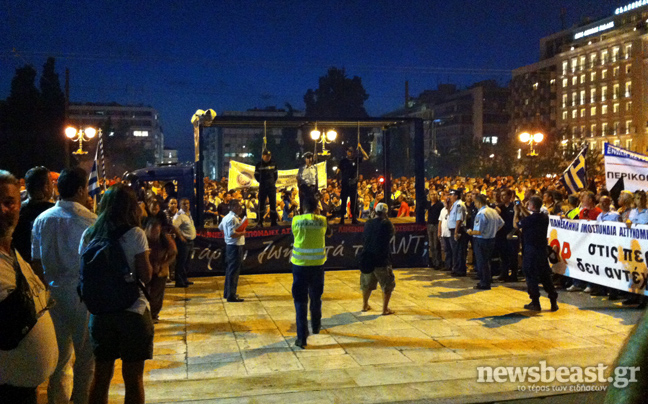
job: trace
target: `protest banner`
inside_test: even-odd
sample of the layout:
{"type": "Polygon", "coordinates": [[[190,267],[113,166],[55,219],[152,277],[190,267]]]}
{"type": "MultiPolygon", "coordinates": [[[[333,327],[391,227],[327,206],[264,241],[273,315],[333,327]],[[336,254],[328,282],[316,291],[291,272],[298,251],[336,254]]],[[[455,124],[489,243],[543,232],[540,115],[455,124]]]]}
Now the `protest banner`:
{"type": "MultiPolygon", "coordinates": [[[[245,251],[242,274],[258,273],[290,272],[291,268],[290,259],[292,251],[293,237],[290,226],[276,227],[248,230],[245,239],[245,251]]],[[[411,224],[395,224],[395,234],[390,243],[393,267],[401,268],[427,267],[427,231],[425,225],[411,224]]],[[[225,266],[223,262],[225,245],[222,231],[200,230],[194,242],[194,247],[189,260],[188,276],[204,276],[223,275],[225,266]]],[[[335,228],[332,237],[326,239],[326,247],[327,261],[324,266],[325,269],[358,269],[357,257],[361,249],[364,226],[340,226],[335,228]]]]}
{"type": "Polygon", "coordinates": [[[629,228],[625,223],[611,222],[602,222],[564,219],[558,216],[550,216],[550,224],[548,230],[548,241],[550,246],[557,250],[560,261],[552,266],[553,272],[591,283],[638,294],[646,295],[646,283],[648,275],[648,225],[633,225],[629,228]]]}
{"type": "MultiPolygon", "coordinates": [[[[258,188],[259,184],[254,178],[255,166],[235,161],[230,161],[230,165],[228,179],[228,190],[240,188],[258,188]]],[[[299,169],[291,170],[278,170],[278,179],[276,183],[277,190],[297,187],[297,182],[296,177],[299,169]]],[[[318,172],[318,189],[326,189],[327,178],[326,167],[326,161],[316,164],[318,172]]]]}
{"type": "Polygon", "coordinates": [[[606,182],[606,186],[609,191],[615,188],[622,190],[627,190],[633,192],[637,190],[648,190],[648,156],[605,143],[604,158],[606,182]]]}

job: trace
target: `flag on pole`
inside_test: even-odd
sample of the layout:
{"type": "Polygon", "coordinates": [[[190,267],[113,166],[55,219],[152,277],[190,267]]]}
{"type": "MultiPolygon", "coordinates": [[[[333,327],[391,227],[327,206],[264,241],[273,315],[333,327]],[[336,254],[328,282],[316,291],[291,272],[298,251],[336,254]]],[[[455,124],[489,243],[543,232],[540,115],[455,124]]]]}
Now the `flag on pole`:
{"type": "Polygon", "coordinates": [[[99,194],[101,190],[98,183],[99,179],[98,172],[98,162],[97,158],[98,150],[98,146],[95,154],[95,158],[93,164],[89,177],[88,188],[89,195],[94,199],[99,194]]]}
{"type": "Polygon", "coordinates": [[[575,193],[587,186],[586,157],[588,149],[588,145],[586,145],[563,173],[560,180],[570,193],[575,193]]]}

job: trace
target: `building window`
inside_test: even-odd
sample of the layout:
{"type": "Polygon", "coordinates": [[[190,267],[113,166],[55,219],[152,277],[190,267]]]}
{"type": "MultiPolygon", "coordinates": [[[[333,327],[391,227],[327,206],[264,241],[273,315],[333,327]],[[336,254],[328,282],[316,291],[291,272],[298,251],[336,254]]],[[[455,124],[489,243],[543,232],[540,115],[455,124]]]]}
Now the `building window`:
{"type": "Polygon", "coordinates": [[[632,125],[632,120],[628,120],[625,122],[626,126],[625,134],[630,134],[631,129],[632,125]]]}
{"type": "Polygon", "coordinates": [[[568,95],[567,94],[563,94],[562,97],[562,107],[565,108],[567,107],[568,97],[568,95]]]}
{"type": "Polygon", "coordinates": [[[601,101],[605,102],[607,99],[607,86],[602,86],[601,89],[601,101]]]}
{"type": "Polygon", "coordinates": [[[491,139],[491,144],[495,145],[496,144],[498,143],[498,136],[492,136],[491,139]]]}
{"type": "Polygon", "coordinates": [[[566,60],[562,62],[562,74],[564,75],[568,74],[569,62],[566,60]]]}
{"type": "Polygon", "coordinates": [[[613,129],[613,135],[616,136],[619,134],[619,129],[620,123],[618,122],[614,122],[613,129]]]}
{"type": "Polygon", "coordinates": [[[619,90],[619,84],[614,84],[613,87],[613,99],[618,99],[620,97],[619,90]]]}
{"type": "Polygon", "coordinates": [[[620,70],[618,66],[613,68],[613,78],[618,78],[619,76],[619,70],[620,70]]]}
{"type": "Polygon", "coordinates": [[[580,93],[580,105],[584,105],[585,103],[586,94],[585,90],[581,90],[580,93]]]}
{"type": "Polygon", "coordinates": [[[626,74],[630,74],[631,72],[631,64],[627,64],[626,66],[625,64],[625,72],[626,74]]]}
{"type": "Polygon", "coordinates": [[[577,110],[575,109],[573,110],[572,111],[572,118],[575,119],[577,118],[577,110]]]}
{"type": "Polygon", "coordinates": [[[597,126],[596,124],[592,124],[590,130],[590,136],[592,137],[596,136],[596,126],[597,126]]]}
{"type": "Polygon", "coordinates": [[[596,150],[597,143],[596,141],[592,141],[590,144],[590,149],[592,150],[596,150]]]}
{"type": "Polygon", "coordinates": [[[580,111],[580,116],[581,118],[585,117],[585,108],[581,108],[580,111]]]}
{"type": "Polygon", "coordinates": [[[539,83],[537,82],[533,84],[533,89],[536,90],[538,89],[539,83]]]}
{"type": "Polygon", "coordinates": [[[607,49],[601,51],[601,64],[603,65],[607,63],[608,63],[608,57],[609,53],[607,49]]]}
{"type": "Polygon", "coordinates": [[[570,61],[571,68],[571,72],[574,73],[576,71],[577,65],[577,60],[576,58],[572,58],[570,61]]]}
{"type": "Polygon", "coordinates": [[[604,104],[606,105],[602,105],[601,109],[601,113],[602,115],[606,115],[608,111],[608,105],[604,104]]]}
{"type": "Polygon", "coordinates": [[[631,57],[632,51],[632,44],[630,43],[624,45],[624,57],[625,59],[629,59],[631,57]]]}
{"type": "Polygon", "coordinates": [[[585,78],[586,78],[585,74],[581,74],[580,77],[580,84],[584,84],[585,82],[585,78]]]}
{"type": "Polygon", "coordinates": [[[631,150],[632,146],[632,139],[627,139],[626,142],[626,149],[631,150]]]}
{"type": "Polygon", "coordinates": [[[619,103],[615,103],[614,105],[613,103],[613,113],[618,113],[619,111],[619,103]]]}
{"type": "Polygon", "coordinates": [[[572,129],[572,138],[575,138],[578,132],[577,128],[575,125],[572,129]]]}
{"type": "Polygon", "coordinates": [[[583,70],[585,67],[586,61],[586,57],[583,55],[582,54],[579,58],[579,70],[583,70]]]}
{"type": "Polygon", "coordinates": [[[596,53],[592,53],[589,55],[590,59],[590,68],[594,68],[596,63],[596,53]]]}
{"type": "Polygon", "coordinates": [[[578,78],[577,76],[573,76],[572,79],[572,85],[575,86],[578,84],[578,78]]]}
{"type": "Polygon", "coordinates": [[[574,92],[572,94],[572,106],[576,106],[577,104],[577,94],[578,93],[574,92]]]}
{"type": "Polygon", "coordinates": [[[593,103],[597,102],[596,97],[596,89],[591,89],[590,94],[590,102],[593,103]]]}
{"type": "Polygon", "coordinates": [[[631,81],[627,81],[625,84],[625,97],[630,97],[631,95],[632,86],[632,82],[631,81]]]}
{"type": "Polygon", "coordinates": [[[596,116],[597,109],[594,105],[594,107],[591,107],[591,111],[590,116],[596,116]]]}
{"type": "Polygon", "coordinates": [[[620,49],[619,46],[614,46],[612,50],[612,62],[615,62],[619,60],[619,53],[620,49]]]}
{"type": "Polygon", "coordinates": [[[581,125],[580,128],[580,132],[582,138],[585,134],[585,132],[586,130],[584,125],[581,125]]]}
{"type": "Polygon", "coordinates": [[[608,70],[606,69],[604,69],[600,72],[602,73],[601,76],[602,79],[606,79],[607,78],[607,74],[608,70]]]}
{"type": "Polygon", "coordinates": [[[607,122],[603,122],[602,125],[602,136],[604,136],[608,135],[608,126],[607,122]]]}
{"type": "Polygon", "coordinates": [[[133,136],[138,137],[147,137],[149,136],[149,132],[147,131],[141,131],[135,130],[137,131],[133,131],[133,136]]]}
{"type": "Polygon", "coordinates": [[[562,120],[567,120],[568,116],[568,112],[567,111],[563,111],[562,114],[562,120]]]}
{"type": "Polygon", "coordinates": [[[631,111],[632,107],[632,101],[628,101],[626,104],[626,111],[631,111]]]}
{"type": "Polygon", "coordinates": [[[620,146],[620,141],[621,140],[615,139],[613,143],[614,143],[615,146],[620,146]]]}
{"type": "Polygon", "coordinates": [[[596,81],[596,72],[594,71],[595,72],[591,72],[590,77],[590,81],[592,82],[596,81]]]}
{"type": "Polygon", "coordinates": [[[565,88],[568,86],[568,79],[566,78],[565,77],[562,81],[562,87],[565,88]]]}

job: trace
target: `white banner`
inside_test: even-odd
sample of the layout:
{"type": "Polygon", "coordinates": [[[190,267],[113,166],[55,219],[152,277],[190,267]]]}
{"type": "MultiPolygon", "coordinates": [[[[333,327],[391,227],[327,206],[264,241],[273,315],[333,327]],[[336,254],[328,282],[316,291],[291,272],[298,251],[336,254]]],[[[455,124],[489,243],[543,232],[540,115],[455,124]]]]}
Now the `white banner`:
{"type": "Polygon", "coordinates": [[[629,229],[625,223],[609,222],[601,222],[563,219],[558,216],[550,216],[550,223],[548,231],[548,240],[550,245],[559,251],[560,262],[553,265],[553,272],[565,275],[569,277],[629,292],[646,295],[646,284],[648,277],[648,225],[633,225],[629,229]]]}
{"type": "MultiPolygon", "coordinates": [[[[228,190],[239,188],[258,188],[259,184],[254,178],[255,166],[250,165],[234,161],[230,161],[228,181],[228,190]]],[[[277,190],[288,188],[293,188],[297,187],[297,182],[296,177],[299,169],[291,170],[278,170],[278,179],[276,183],[277,190]]],[[[316,164],[318,172],[318,187],[320,190],[326,188],[327,183],[326,162],[316,164]]]]}
{"type": "Polygon", "coordinates": [[[620,190],[627,190],[633,192],[637,190],[648,190],[648,156],[634,152],[606,143],[604,152],[606,183],[607,189],[610,190],[620,181],[622,181],[620,190]]]}

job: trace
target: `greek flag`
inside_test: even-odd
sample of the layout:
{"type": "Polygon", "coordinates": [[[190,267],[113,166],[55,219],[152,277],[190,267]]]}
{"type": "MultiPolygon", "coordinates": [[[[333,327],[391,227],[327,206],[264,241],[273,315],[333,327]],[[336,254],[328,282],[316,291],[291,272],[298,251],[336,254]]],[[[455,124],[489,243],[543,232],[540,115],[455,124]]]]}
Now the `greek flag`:
{"type": "Polygon", "coordinates": [[[588,145],[586,145],[565,171],[564,171],[560,180],[570,193],[575,193],[582,189],[587,187],[586,157],[588,149],[588,145]]]}
{"type": "Polygon", "coordinates": [[[99,195],[101,190],[99,186],[98,179],[99,181],[98,172],[97,168],[98,164],[97,158],[98,148],[96,154],[95,152],[95,157],[93,165],[90,173],[88,185],[88,190],[90,197],[94,198],[99,195]]]}

